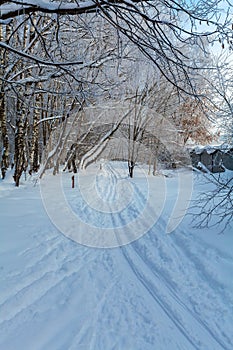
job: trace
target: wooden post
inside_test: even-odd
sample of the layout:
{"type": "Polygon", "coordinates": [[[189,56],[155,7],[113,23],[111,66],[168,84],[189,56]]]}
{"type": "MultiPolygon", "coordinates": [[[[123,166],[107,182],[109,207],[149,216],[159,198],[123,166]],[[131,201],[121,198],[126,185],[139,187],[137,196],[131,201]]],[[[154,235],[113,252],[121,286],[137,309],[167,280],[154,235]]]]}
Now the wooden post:
{"type": "Polygon", "coordinates": [[[73,174],[72,179],[72,188],[74,188],[74,178],[75,178],[73,174]]]}

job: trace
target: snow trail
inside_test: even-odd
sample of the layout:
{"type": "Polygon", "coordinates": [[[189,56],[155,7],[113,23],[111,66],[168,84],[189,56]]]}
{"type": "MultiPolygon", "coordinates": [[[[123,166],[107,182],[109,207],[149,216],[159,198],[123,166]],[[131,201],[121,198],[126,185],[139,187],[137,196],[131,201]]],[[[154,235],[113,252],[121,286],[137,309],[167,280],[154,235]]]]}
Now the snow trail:
{"type": "MultiPolygon", "coordinates": [[[[208,345],[214,338],[213,347],[220,346],[224,349],[233,348],[233,342],[230,337],[223,333],[218,334],[221,324],[222,319],[220,319],[218,324],[214,325],[215,333],[209,326],[205,319],[201,319],[200,314],[194,311],[192,305],[184,303],[175,291],[174,286],[170,279],[166,278],[166,274],[158,273],[155,264],[142,254],[143,250],[139,243],[143,240],[138,240],[129,246],[125,246],[121,248],[126,259],[135,275],[141,282],[167,315],[174,322],[176,326],[195,348],[200,349],[206,349],[206,341],[208,345]],[[205,342],[196,346],[197,340],[202,332],[205,342]],[[194,328],[190,330],[190,326],[186,327],[183,324],[182,317],[187,323],[187,319],[191,318],[190,325],[194,328]],[[149,279],[145,273],[146,270],[151,275],[149,279]],[[168,295],[171,299],[170,303],[167,301],[168,295]],[[177,310],[175,313],[172,309],[176,306],[177,310]],[[197,339],[192,335],[196,332],[197,339]],[[178,310],[180,305],[182,308],[181,312],[178,310]],[[135,263],[139,257],[139,264],[135,263]],[[167,297],[163,301],[163,295],[167,297]],[[141,267],[144,263],[144,268],[141,267]]],[[[212,288],[216,290],[218,284],[210,274],[206,273],[205,266],[198,261],[198,257],[190,251],[186,251],[185,245],[179,246],[181,254],[182,251],[182,256],[181,260],[184,265],[189,265],[189,274],[192,275],[198,271],[200,278],[199,286],[202,284],[202,290],[206,292],[210,289],[209,296],[210,297],[212,288]],[[190,257],[192,257],[192,262],[194,265],[193,273],[190,270],[190,257]],[[185,260],[188,261],[184,264],[185,260]]],[[[222,303],[226,296],[222,290],[218,290],[219,307],[229,314],[229,319],[231,319],[233,325],[232,309],[228,312],[228,304],[222,303]]],[[[137,194],[138,201],[143,201],[144,197],[136,184],[134,188],[137,194]]],[[[172,236],[175,240],[175,243],[185,241],[181,239],[179,232],[175,232],[172,236]]],[[[162,219],[155,225],[163,232],[166,226],[162,219]]],[[[233,305],[233,298],[227,298],[229,305],[233,305]]],[[[150,241],[153,242],[153,231],[150,234],[150,241]]],[[[115,172],[115,178],[119,177],[119,173],[115,172]]],[[[112,176],[114,169],[109,167],[112,176]]],[[[213,304],[216,308],[216,296],[213,304]]],[[[145,249],[150,249],[149,243],[145,249]]],[[[171,247],[166,250],[171,252],[171,247]]],[[[168,236],[165,240],[171,240],[168,236]]],[[[172,249],[176,245],[172,243],[172,249]]]]}
{"type": "MultiPolygon", "coordinates": [[[[76,349],[85,350],[185,350],[189,349],[208,350],[231,350],[233,346],[233,286],[229,279],[233,270],[233,256],[218,247],[214,248],[203,241],[200,235],[193,234],[187,226],[179,226],[173,234],[169,235],[164,234],[166,226],[166,208],[157,222],[145,235],[135,242],[118,248],[106,249],[98,249],[82,246],[70,240],[57,231],[47,217],[39,197],[38,188],[27,186],[4,193],[4,200],[1,204],[1,226],[2,244],[0,248],[1,289],[0,294],[0,349],[9,350],[72,350],[76,349]],[[225,275],[220,274],[224,267],[225,275]],[[19,200],[24,204],[19,207],[19,200]]],[[[140,179],[128,179],[124,167],[121,163],[114,162],[105,165],[103,171],[98,173],[95,184],[98,193],[108,209],[106,215],[93,214],[92,221],[96,226],[122,227],[135,218],[145,205],[147,192],[140,179]],[[129,181],[132,192],[124,201],[127,205],[123,212],[117,212],[115,202],[119,200],[119,190],[122,183],[129,181]]],[[[82,207],[81,198],[73,192],[67,190],[67,197],[74,209],[78,210],[82,207]]],[[[128,192],[122,190],[121,195],[128,196],[128,192]]],[[[89,215],[87,208],[83,215],[89,215]]]]}

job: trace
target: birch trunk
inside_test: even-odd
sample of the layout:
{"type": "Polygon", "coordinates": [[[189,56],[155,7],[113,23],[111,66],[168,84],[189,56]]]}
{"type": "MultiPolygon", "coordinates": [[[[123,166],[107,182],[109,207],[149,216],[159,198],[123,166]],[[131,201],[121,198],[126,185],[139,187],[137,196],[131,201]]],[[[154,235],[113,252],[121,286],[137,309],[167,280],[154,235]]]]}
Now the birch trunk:
{"type": "Polygon", "coordinates": [[[18,188],[20,178],[24,170],[25,172],[27,168],[27,154],[26,149],[25,138],[27,126],[27,122],[25,117],[25,113],[24,109],[18,103],[17,114],[16,126],[15,141],[15,165],[14,178],[15,184],[18,188]],[[21,111],[20,112],[20,107],[21,107],[21,111]]]}
{"type": "MultiPolygon", "coordinates": [[[[4,84],[2,79],[0,79],[0,117],[1,135],[2,139],[3,149],[1,157],[1,169],[2,177],[4,180],[6,173],[6,172],[9,166],[9,141],[7,127],[7,121],[6,110],[5,97],[4,84]]],[[[6,66],[6,62],[7,58],[3,50],[1,50],[0,57],[0,77],[3,77],[4,73],[4,67],[6,66]]],[[[0,26],[0,41],[3,41],[3,29],[1,23],[0,26]]]]}
{"type": "Polygon", "coordinates": [[[40,119],[41,96],[40,94],[36,94],[35,99],[34,109],[33,122],[32,139],[31,143],[30,162],[30,167],[29,174],[32,174],[32,172],[37,172],[39,168],[39,125],[38,123],[40,119]]]}

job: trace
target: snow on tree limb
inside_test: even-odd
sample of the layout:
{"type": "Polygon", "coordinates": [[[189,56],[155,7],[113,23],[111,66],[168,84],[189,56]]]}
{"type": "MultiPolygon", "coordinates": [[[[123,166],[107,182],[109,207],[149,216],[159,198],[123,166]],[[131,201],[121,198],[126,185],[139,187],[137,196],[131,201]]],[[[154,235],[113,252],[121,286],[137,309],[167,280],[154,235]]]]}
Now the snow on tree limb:
{"type": "Polygon", "coordinates": [[[43,0],[37,1],[29,0],[31,1],[1,1],[0,4],[1,15],[0,18],[4,20],[11,18],[18,17],[19,15],[33,13],[37,12],[63,14],[67,14],[74,15],[86,13],[95,12],[98,5],[93,1],[86,1],[80,2],[78,6],[77,3],[67,3],[62,5],[60,1],[56,2],[44,1],[43,0]],[[1,6],[4,5],[4,7],[1,6]]]}
{"type": "MultiPolygon", "coordinates": [[[[182,46],[188,44],[201,46],[204,52],[203,41],[207,37],[211,42],[221,37],[221,42],[226,41],[230,47],[232,46],[230,38],[232,33],[229,12],[221,21],[220,8],[222,1],[205,3],[207,1],[200,0],[196,6],[191,3],[172,1],[167,2],[162,0],[155,1],[141,0],[121,0],[77,1],[73,2],[61,1],[44,1],[27,0],[23,1],[0,1],[0,20],[4,21],[12,17],[18,17],[21,15],[28,15],[45,13],[46,14],[57,14],[55,21],[59,28],[59,15],[76,15],[76,20],[83,14],[97,12],[113,27],[120,32],[136,46],[147,58],[153,62],[156,67],[172,85],[176,87],[179,91],[183,91],[194,96],[196,92],[190,78],[190,70],[197,70],[200,68],[191,64],[189,55],[185,55],[182,46]],[[200,26],[199,22],[205,23],[204,29],[200,26]]],[[[49,50],[44,41],[42,49],[45,55],[49,60],[26,52],[3,42],[0,46],[1,47],[23,57],[30,59],[39,64],[50,66],[54,66],[66,69],[75,65],[80,66],[85,65],[82,60],[72,61],[66,57],[65,59],[60,62],[49,57],[49,50]]],[[[41,40],[44,34],[38,34],[37,29],[35,29],[41,40]]],[[[90,65],[95,69],[99,63],[90,65]]]]}
{"type": "Polygon", "coordinates": [[[117,130],[120,126],[124,119],[130,114],[131,110],[128,110],[119,121],[113,125],[111,129],[101,138],[99,142],[90,149],[82,158],[80,162],[80,169],[85,168],[86,164],[92,160],[97,158],[99,154],[101,154],[102,151],[106,145],[110,138],[117,130]]]}
{"type": "Polygon", "coordinates": [[[38,57],[31,54],[27,54],[26,52],[20,51],[9,45],[3,42],[0,42],[0,47],[4,49],[8,50],[20,56],[31,60],[44,65],[47,66],[62,66],[79,65],[83,65],[83,61],[79,61],[63,62],[50,61],[46,61],[38,57]]]}

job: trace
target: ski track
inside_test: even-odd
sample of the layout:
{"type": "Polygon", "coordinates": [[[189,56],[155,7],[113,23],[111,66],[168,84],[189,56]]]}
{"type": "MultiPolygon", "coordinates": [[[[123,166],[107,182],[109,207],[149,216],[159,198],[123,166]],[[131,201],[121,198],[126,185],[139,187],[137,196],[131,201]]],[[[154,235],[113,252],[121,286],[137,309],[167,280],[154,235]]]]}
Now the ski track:
{"type": "MultiPolygon", "coordinates": [[[[196,323],[196,327],[201,327],[202,332],[204,332],[206,337],[214,340],[214,348],[217,346],[223,349],[230,349],[233,345],[230,338],[223,333],[217,335],[220,323],[216,327],[215,332],[210,328],[206,322],[202,320],[199,314],[195,312],[191,306],[192,304],[188,306],[182,301],[174,291],[174,286],[168,277],[163,277],[167,274],[158,273],[153,263],[140,254],[141,250],[139,241],[127,247],[122,247],[122,250],[127,261],[137,279],[141,281],[141,282],[161,308],[174,323],[179,330],[189,341],[193,347],[197,349],[206,348],[206,345],[194,345],[198,343],[198,338],[196,339],[184,327],[178,312],[173,312],[171,308],[175,305],[182,308],[182,312],[186,314],[186,317],[191,317],[192,322],[196,323]],[[156,283],[147,280],[146,276],[138,272],[143,262],[152,275],[156,283]],[[164,295],[169,295],[171,299],[170,303],[166,302],[159,294],[160,289],[165,289],[164,295]],[[137,267],[135,263],[137,256],[141,260],[137,267]],[[133,249],[134,253],[131,252],[132,257],[131,259],[129,253],[133,249]],[[159,283],[161,285],[159,290],[156,286],[159,283]]],[[[209,273],[205,272],[205,266],[200,263],[191,252],[184,249],[186,247],[179,245],[179,256],[183,250],[183,252],[181,261],[187,260],[187,264],[190,270],[190,257],[193,257],[192,262],[194,266],[193,269],[198,272],[200,281],[203,284],[202,289],[206,291],[206,289],[212,291],[212,288],[219,291],[220,308],[223,306],[224,311],[228,310],[227,305],[221,305],[222,294],[221,296],[222,289],[209,273]],[[211,282],[211,289],[206,281],[206,280],[211,282]]],[[[134,189],[139,203],[145,200],[143,195],[134,183],[134,189]]],[[[115,186],[117,182],[114,178],[114,171],[112,167],[108,166],[106,170],[110,172],[109,178],[112,179],[112,185],[115,186]]],[[[114,215],[111,215],[112,223],[112,227],[116,226],[116,219],[114,215]]],[[[115,171],[115,177],[120,176],[115,171]]],[[[167,261],[171,260],[171,258],[167,257],[167,261]]],[[[164,259],[164,257],[161,253],[161,258],[164,259]]],[[[173,249],[176,244],[172,244],[173,249]]],[[[111,198],[112,202],[115,198],[111,198]]],[[[192,274],[189,269],[189,274],[192,274]]]]}
{"type": "MultiPolygon", "coordinates": [[[[198,341],[193,336],[184,325],[185,321],[179,318],[179,311],[174,312],[172,309],[177,309],[182,308],[182,315],[186,315],[185,319],[188,319],[191,315],[192,323],[196,323],[195,330],[200,326],[207,331],[206,334],[206,339],[210,334],[222,348],[228,348],[200,318],[192,309],[183,302],[174,290],[174,289],[170,281],[165,278],[162,274],[157,272],[156,269],[152,269],[151,261],[147,262],[138,252],[135,248],[135,251],[139,258],[139,263],[137,266],[135,263],[135,254],[132,254],[133,258],[129,258],[129,249],[127,250],[123,248],[126,258],[135,274],[141,281],[151,294],[154,299],[159,303],[164,311],[173,321],[177,326],[182,333],[190,342],[195,348],[198,341]],[[142,261],[144,263],[151,275],[154,275],[149,280],[144,273],[140,273],[140,269],[142,265],[142,261]],[[168,295],[170,298],[170,302],[166,301],[168,295]],[[162,290],[163,294],[161,295],[162,290]]],[[[231,341],[228,337],[226,340],[230,345],[231,341]]],[[[200,344],[197,349],[201,349],[200,344]]],[[[207,346],[202,346],[204,350],[207,346]]]]}
{"type": "MultiPolygon", "coordinates": [[[[185,330],[179,320],[179,315],[172,312],[171,306],[167,303],[159,296],[159,292],[161,289],[165,289],[164,295],[169,295],[171,299],[170,305],[179,304],[187,315],[186,316],[192,317],[192,322],[195,322],[197,327],[202,327],[206,335],[212,337],[216,342],[213,346],[219,346],[223,349],[229,349],[233,348],[233,343],[230,337],[223,332],[218,335],[222,319],[216,326],[214,332],[205,321],[201,319],[200,314],[195,313],[193,309],[182,301],[174,291],[174,286],[169,278],[166,278],[166,271],[158,272],[156,265],[141,254],[142,248],[140,245],[141,239],[128,246],[122,248],[123,253],[136,277],[137,277],[152,296],[161,306],[163,310],[173,321],[182,333],[196,349],[200,349],[200,345],[196,346],[198,342],[196,338],[192,340],[193,336],[192,334],[188,334],[188,330],[185,330]],[[149,282],[144,274],[139,273],[143,262],[148,270],[154,277],[149,282]],[[135,263],[136,258],[136,254],[140,261],[137,266],[135,263]],[[157,283],[150,283],[154,278],[157,283]],[[158,289],[157,285],[162,283],[162,286],[158,289]],[[129,253],[131,251],[131,258],[129,253]],[[132,255],[132,249],[134,253],[132,255]]],[[[193,275],[190,272],[190,257],[194,266],[195,272],[198,272],[200,281],[203,285],[202,290],[206,292],[209,290],[209,298],[211,295],[212,290],[218,291],[218,296],[219,308],[226,312],[229,310],[229,305],[232,305],[232,298],[225,293],[221,285],[207,272],[204,264],[193,254],[191,249],[188,249],[187,244],[182,244],[184,240],[180,238],[180,235],[174,233],[175,241],[176,244],[172,244],[173,249],[178,244],[180,256],[182,251],[182,257],[181,261],[187,260],[189,268],[188,274],[193,275]],[[224,305],[222,302],[224,299],[228,303],[224,305]]],[[[138,199],[142,201],[145,198],[136,185],[134,187],[138,199]]],[[[159,225],[161,229],[165,227],[165,223],[159,225]]],[[[109,170],[113,173],[113,168],[109,167],[109,170]]],[[[153,242],[152,235],[150,235],[150,241],[153,242]]],[[[216,299],[212,306],[216,307],[216,299]]],[[[171,258],[167,256],[167,261],[171,260],[171,258]]],[[[206,349],[205,344],[202,349],[206,349]]],[[[197,249],[201,248],[198,244],[197,249]]],[[[186,233],[182,232],[184,236],[184,238],[186,233]]],[[[150,247],[149,243],[146,248],[150,247]]],[[[120,175],[116,173],[116,177],[120,175]]]]}
{"type": "MultiPolygon", "coordinates": [[[[215,277],[210,267],[215,258],[225,260],[232,265],[232,258],[221,253],[218,249],[210,248],[198,238],[188,236],[180,227],[171,235],[162,234],[166,226],[165,219],[160,218],[154,227],[142,238],[126,246],[114,249],[93,249],[80,246],[53,230],[48,232],[42,227],[41,232],[37,232],[31,246],[19,252],[18,256],[25,264],[23,269],[17,267],[9,272],[0,296],[0,349],[11,350],[48,350],[143,350],[229,350],[233,349],[233,336],[231,328],[233,321],[233,297],[215,277]],[[24,328],[34,326],[44,327],[45,336],[36,336],[33,346],[30,339],[25,338],[24,328]],[[172,332],[163,334],[160,329],[160,320],[156,316],[158,311],[164,328],[172,332]],[[62,313],[70,317],[64,317],[55,324],[56,317],[62,313]],[[19,337],[19,347],[15,349],[15,344],[13,340],[14,336],[19,337]],[[203,251],[203,261],[196,255],[195,251],[203,251]],[[49,316],[50,323],[47,328],[42,322],[49,316]],[[82,319],[79,318],[78,310],[82,307],[82,319]],[[155,347],[156,343],[164,346],[155,347]],[[231,325],[225,322],[231,320],[231,325]],[[192,282],[195,275],[195,284],[192,282]],[[178,339],[173,339],[174,334],[178,339]],[[128,328],[130,324],[130,334],[128,328]]],[[[101,198],[111,206],[117,198],[117,182],[125,178],[120,171],[116,170],[111,163],[103,166],[103,172],[97,176],[95,186],[101,198]]],[[[129,179],[134,193],[134,204],[126,209],[128,219],[132,220],[140,213],[146,202],[145,195],[134,181],[129,179]]],[[[127,224],[125,213],[109,213],[108,220],[112,227],[123,226],[127,224]]],[[[96,212],[92,218],[98,227],[103,223],[96,212]]]]}

